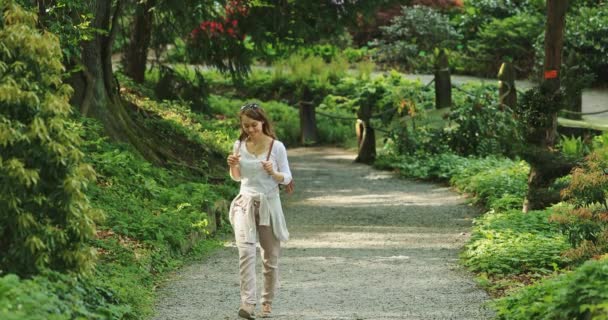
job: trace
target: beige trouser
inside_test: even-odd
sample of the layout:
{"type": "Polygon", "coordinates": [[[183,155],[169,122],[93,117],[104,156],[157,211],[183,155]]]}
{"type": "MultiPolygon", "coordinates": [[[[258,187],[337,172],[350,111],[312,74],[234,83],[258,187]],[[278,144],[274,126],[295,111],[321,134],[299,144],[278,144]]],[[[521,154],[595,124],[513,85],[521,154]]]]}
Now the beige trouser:
{"type": "MultiPolygon", "coordinates": [[[[259,237],[263,265],[264,285],[262,293],[262,303],[271,303],[275,294],[278,284],[278,260],[280,249],[280,242],[273,234],[272,226],[259,226],[259,202],[254,202],[257,232],[259,237]]],[[[256,243],[237,243],[239,254],[240,284],[241,303],[256,304],[256,273],[255,269],[256,259],[256,243]]]]}

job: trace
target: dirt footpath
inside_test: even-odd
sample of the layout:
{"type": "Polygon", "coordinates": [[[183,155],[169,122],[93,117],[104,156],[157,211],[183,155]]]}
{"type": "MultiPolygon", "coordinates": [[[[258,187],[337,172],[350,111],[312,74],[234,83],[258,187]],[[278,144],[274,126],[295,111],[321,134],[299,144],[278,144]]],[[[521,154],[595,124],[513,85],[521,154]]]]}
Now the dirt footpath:
{"type": "MultiPolygon", "coordinates": [[[[488,299],[487,295],[475,285],[471,275],[458,266],[458,252],[468,238],[472,218],[480,213],[463,203],[463,198],[440,185],[398,179],[391,173],[373,170],[369,166],[351,163],[355,155],[340,149],[322,148],[290,149],[289,156],[297,187],[297,194],[282,197],[291,239],[284,245],[280,259],[281,287],[274,303],[273,319],[305,320],[356,319],[486,319],[492,316],[483,305],[488,299]]],[[[204,261],[184,268],[173,277],[160,291],[154,319],[239,319],[236,315],[239,304],[238,260],[235,244],[231,242],[204,261]]],[[[261,283],[261,264],[258,258],[258,287],[261,283]]]]}

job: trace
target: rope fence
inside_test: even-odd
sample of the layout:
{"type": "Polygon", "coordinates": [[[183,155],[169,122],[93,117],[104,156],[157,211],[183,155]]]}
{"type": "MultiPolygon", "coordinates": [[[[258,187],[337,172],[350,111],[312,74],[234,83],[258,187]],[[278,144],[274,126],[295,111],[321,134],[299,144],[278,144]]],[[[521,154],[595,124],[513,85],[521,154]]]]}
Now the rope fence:
{"type": "Polygon", "coordinates": [[[560,112],[563,112],[568,114],[583,115],[594,115],[598,114],[607,113],[608,111],[608,109],[599,111],[591,112],[577,112],[569,110],[563,109],[561,109],[560,112]]]}

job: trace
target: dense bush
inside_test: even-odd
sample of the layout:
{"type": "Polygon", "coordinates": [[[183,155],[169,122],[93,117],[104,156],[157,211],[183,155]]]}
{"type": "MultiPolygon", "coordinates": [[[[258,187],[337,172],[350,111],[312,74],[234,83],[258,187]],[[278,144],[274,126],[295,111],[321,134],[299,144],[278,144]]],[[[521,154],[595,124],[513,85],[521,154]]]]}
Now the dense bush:
{"type": "Polygon", "coordinates": [[[81,278],[55,272],[45,272],[40,275],[28,280],[20,279],[15,275],[8,275],[0,278],[0,318],[7,320],[54,320],[87,319],[95,320],[110,319],[124,319],[132,310],[128,305],[120,305],[106,285],[99,281],[81,278]]]}
{"type": "Polygon", "coordinates": [[[517,70],[521,70],[520,75],[526,75],[533,69],[535,61],[533,46],[536,41],[537,37],[543,33],[543,24],[544,20],[541,15],[525,13],[521,13],[502,19],[494,19],[480,26],[479,32],[476,35],[469,43],[468,51],[473,60],[478,62],[476,71],[471,69],[477,73],[491,77],[495,77],[502,63],[506,61],[512,61],[517,70]]]}
{"type": "Polygon", "coordinates": [[[567,261],[561,256],[561,252],[568,248],[568,244],[555,225],[547,223],[551,211],[536,211],[523,213],[519,210],[500,213],[489,213],[476,220],[472,236],[463,253],[464,264],[474,271],[492,274],[516,274],[532,272],[539,273],[549,273],[564,265],[567,261]]]}
{"type": "Polygon", "coordinates": [[[581,7],[577,13],[567,17],[567,25],[564,42],[564,56],[568,55],[572,51],[577,53],[582,61],[578,62],[594,73],[597,81],[608,81],[608,40],[605,35],[608,33],[608,3],[604,2],[596,7],[581,7]]]}
{"type": "Polygon", "coordinates": [[[460,36],[454,28],[450,25],[448,16],[435,9],[424,6],[414,6],[410,7],[404,6],[402,10],[402,15],[393,19],[390,26],[382,27],[384,37],[376,44],[378,48],[377,55],[379,60],[393,64],[397,63],[409,70],[414,70],[420,72],[430,72],[433,67],[433,53],[436,48],[448,49],[455,48],[460,36]]]}
{"type": "Polygon", "coordinates": [[[454,174],[450,181],[461,190],[475,195],[478,202],[485,203],[488,207],[498,211],[512,209],[521,208],[527,189],[527,179],[529,171],[529,166],[524,162],[514,162],[507,160],[502,160],[488,158],[473,162],[471,160],[471,166],[465,168],[460,172],[454,174]],[[473,168],[482,169],[485,165],[485,168],[473,174],[476,170],[469,170],[473,168]]]}
{"type": "Polygon", "coordinates": [[[541,0],[518,0],[514,1],[510,0],[464,0],[464,10],[453,11],[452,23],[463,33],[465,45],[470,40],[475,39],[482,26],[494,19],[501,20],[518,14],[525,13],[539,14],[544,12],[545,6],[545,1],[541,0]]]}
{"type": "Polygon", "coordinates": [[[79,127],[69,117],[71,108],[68,102],[72,89],[62,83],[63,69],[61,62],[61,49],[56,37],[49,33],[41,34],[36,28],[35,17],[8,1],[3,3],[0,9],[3,17],[0,21],[0,42],[3,48],[0,52],[0,134],[0,250],[0,273],[13,272],[22,275],[31,275],[45,268],[83,272],[90,271],[93,266],[94,252],[87,242],[95,235],[95,220],[101,215],[90,207],[85,191],[94,174],[93,168],[83,162],[83,154],[80,150],[79,127]]]}
{"type": "Polygon", "coordinates": [[[608,258],[597,261],[590,261],[574,271],[545,280],[538,284],[524,288],[511,295],[496,301],[495,305],[498,319],[510,320],[545,319],[608,319],[608,258]]]}
{"type": "Polygon", "coordinates": [[[575,261],[580,262],[608,252],[608,176],[606,172],[608,165],[608,147],[602,146],[589,155],[581,165],[573,170],[568,185],[562,190],[561,194],[565,200],[572,204],[573,208],[558,212],[551,218],[560,224],[563,232],[568,238],[573,248],[565,254],[575,261]]]}
{"type": "Polygon", "coordinates": [[[514,156],[523,143],[519,125],[514,116],[513,110],[498,105],[493,97],[496,92],[490,87],[480,86],[474,89],[473,95],[466,95],[462,102],[455,101],[447,117],[453,125],[446,128],[450,148],[459,154],[466,155],[488,156],[492,154],[510,156],[514,156]]]}

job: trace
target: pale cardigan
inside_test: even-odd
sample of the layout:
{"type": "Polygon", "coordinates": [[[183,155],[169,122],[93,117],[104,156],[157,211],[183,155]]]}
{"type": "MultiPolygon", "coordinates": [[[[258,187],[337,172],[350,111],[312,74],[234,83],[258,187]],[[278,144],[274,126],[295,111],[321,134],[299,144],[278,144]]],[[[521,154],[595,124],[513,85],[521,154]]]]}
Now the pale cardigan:
{"type": "MultiPolygon", "coordinates": [[[[272,226],[275,237],[281,241],[287,241],[289,237],[280,198],[278,184],[273,178],[264,171],[261,161],[266,160],[267,152],[257,157],[247,151],[245,143],[241,143],[237,140],[234,145],[233,152],[241,155],[240,165],[241,173],[240,180],[230,175],[233,180],[241,182],[240,192],[231,203],[229,219],[234,229],[236,242],[255,243],[257,236],[254,207],[254,201],[259,201],[259,226],[272,226]],[[243,219],[238,219],[237,215],[244,215],[243,219]]],[[[280,184],[288,184],[292,179],[287,158],[287,153],[283,144],[279,141],[275,140],[273,144],[269,159],[273,164],[274,170],[281,173],[285,179],[280,184]]]]}

